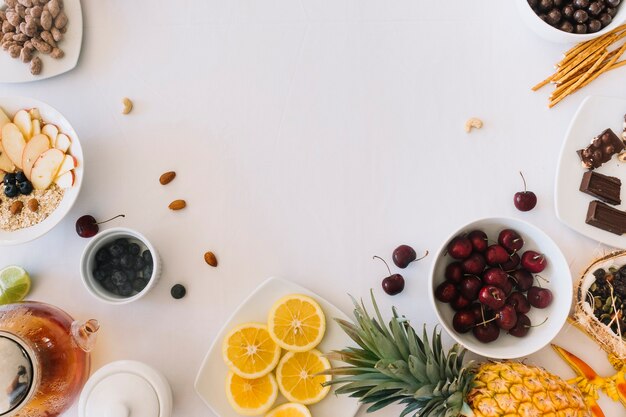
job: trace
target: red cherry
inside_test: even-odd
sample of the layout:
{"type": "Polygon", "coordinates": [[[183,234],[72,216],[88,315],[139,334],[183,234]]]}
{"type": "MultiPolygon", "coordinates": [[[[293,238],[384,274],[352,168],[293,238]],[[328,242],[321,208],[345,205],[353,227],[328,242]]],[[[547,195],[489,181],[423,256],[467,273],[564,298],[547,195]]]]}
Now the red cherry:
{"type": "Polygon", "coordinates": [[[468,274],[481,274],[485,267],[485,259],[482,254],[474,252],[468,257],[462,261],[462,267],[464,272],[468,274]]]}
{"type": "Polygon", "coordinates": [[[444,275],[447,280],[454,283],[459,283],[463,277],[463,270],[461,262],[456,261],[447,265],[444,275]]]}
{"type": "Polygon", "coordinates": [[[485,343],[489,343],[495,341],[499,336],[500,330],[496,324],[492,321],[493,322],[489,322],[476,325],[472,330],[474,335],[480,342],[485,343]]]}
{"type": "Polygon", "coordinates": [[[522,293],[518,292],[514,292],[510,294],[506,301],[506,304],[513,306],[516,312],[525,314],[529,312],[531,307],[526,297],[522,293]]]}
{"type": "Polygon", "coordinates": [[[455,313],[452,322],[453,328],[459,333],[466,333],[471,330],[474,325],[475,325],[476,321],[474,313],[470,310],[463,310],[455,313]]]}
{"type": "Polygon", "coordinates": [[[472,245],[468,237],[463,235],[459,235],[452,239],[447,246],[447,251],[453,258],[461,260],[467,258],[471,254],[472,250],[472,245]]]}
{"type": "Polygon", "coordinates": [[[494,244],[488,247],[486,251],[485,256],[487,264],[494,266],[505,263],[509,260],[509,255],[505,248],[499,245],[494,244]]]}
{"type": "Polygon", "coordinates": [[[449,282],[445,281],[439,285],[435,290],[435,297],[440,301],[445,303],[449,303],[457,297],[458,292],[454,284],[449,282]]]}
{"type": "Polygon", "coordinates": [[[498,239],[498,243],[506,249],[509,253],[513,253],[518,251],[522,248],[524,244],[524,240],[519,234],[519,233],[512,229],[503,229],[499,234],[498,239]]]}
{"type": "Polygon", "coordinates": [[[126,217],[122,214],[102,222],[97,222],[93,216],[89,215],[85,215],[78,218],[75,225],[77,234],[81,237],[87,238],[95,236],[99,230],[99,225],[110,221],[119,217],[126,217]]]}
{"type": "Polygon", "coordinates": [[[511,271],[515,270],[520,263],[520,256],[515,252],[510,255],[508,260],[504,263],[500,264],[500,266],[503,270],[507,271],[511,271]]]}
{"type": "Polygon", "coordinates": [[[378,259],[382,261],[386,266],[390,275],[383,279],[381,284],[383,289],[387,294],[392,295],[396,295],[403,291],[405,284],[404,277],[400,274],[392,274],[386,261],[378,256],[374,256],[373,259],[378,259]]]}
{"type": "Polygon", "coordinates": [[[526,314],[520,313],[518,315],[516,325],[507,332],[516,337],[523,337],[527,335],[531,326],[531,322],[526,314]]]}
{"type": "Polygon", "coordinates": [[[464,309],[468,308],[471,303],[471,301],[459,294],[450,304],[452,308],[456,311],[464,310],[464,309]]]}
{"type": "Polygon", "coordinates": [[[534,282],[534,278],[531,273],[524,269],[519,269],[510,273],[510,276],[514,279],[515,283],[516,288],[522,292],[528,291],[534,282]]]}
{"type": "Polygon", "coordinates": [[[484,272],[482,280],[484,284],[488,285],[492,285],[500,288],[504,290],[509,288],[510,284],[508,282],[508,276],[506,272],[499,268],[489,268],[484,272]]]}
{"type": "Polygon", "coordinates": [[[415,261],[419,261],[428,255],[428,251],[421,257],[417,260],[417,255],[415,251],[411,246],[407,245],[400,245],[394,250],[392,255],[392,259],[395,265],[403,269],[407,267],[411,263],[415,261]]]}
{"type": "Polygon", "coordinates": [[[552,303],[553,297],[552,293],[549,289],[532,286],[528,291],[528,300],[531,306],[542,309],[548,307],[552,303]]]}
{"type": "Polygon", "coordinates": [[[521,257],[521,266],[527,270],[532,273],[539,273],[543,271],[546,267],[548,263],[546,257],[544,255],[532,250],[530,250],[523,253],[521,257]]]}
{"type": "Polygon", "coordinates": [[[526,183],[524,177],[520,171],[524,184],[524,191],[519,192],[515,193],[514,198],[514,204],[517,209],[524,212],[532,210],[536,206],[537,200],[536,194],[530,191],[527,191],[526,187],[526,183]]]}
{"type": "Polygon", "coordinates": [[[505,330],[509,330],[515,326],[517,322],[517,314],[514,307],[510,305],[505,305],[496,312],[496,319],[495,321],[499,328],[505,330]]]}
{"type": "Polygon", "coordinates": [[[474,251],[483,253],[487,249],[488,243],[488,238],[485,232],[481,230],[473,230],[468,234],[468,238],[473,246],[474,251]]]}
{"type": "Polygon", "coordinates": [[[478,298],[481,303],[494,310],[498,310],[505,305],[506,297],[505,292],[501,289],[497,287],[490,285],[485,285],[479,292],[478,298]]]}
{"type": "Polygon", "coordinates": [[[466,276],[462,279],[458,289],[461,295],[465,298],[472,301],[478,299],[478,293],[483,285],[480,279],[476,276],[470,275],[471,276],[466,276]]]}

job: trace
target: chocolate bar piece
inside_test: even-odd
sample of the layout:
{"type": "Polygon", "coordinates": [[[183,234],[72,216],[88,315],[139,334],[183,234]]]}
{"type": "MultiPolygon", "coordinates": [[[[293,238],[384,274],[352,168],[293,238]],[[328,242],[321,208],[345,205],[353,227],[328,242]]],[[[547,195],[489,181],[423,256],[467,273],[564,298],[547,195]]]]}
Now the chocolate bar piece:
{"type": "Polygon", "coordinates": [[[590,169],[598,168],[604,163],[610,160],[613,155],[620,152],[624,149],[624,143],[611,129],[607,129],[593,139],[588,147],[577,151],[578,154],[581,159],[583,167],[590,169]]]}
{"type": "Polygon", "coordinates": [[[626,230],[626,213],[606,204],[596,200],[590,202],[586,218],[586,223],[615,234],[622,235],[626,230]]]}
{"type": "Polygon", "coordinates": [[[621,184],[621,180],[618,178],[604,175],[594,171],[588,171],[584,173],[580,186],[580,191],[588,194],[610,204],[615,205],[621,204],[620,194],[621,184]]]}

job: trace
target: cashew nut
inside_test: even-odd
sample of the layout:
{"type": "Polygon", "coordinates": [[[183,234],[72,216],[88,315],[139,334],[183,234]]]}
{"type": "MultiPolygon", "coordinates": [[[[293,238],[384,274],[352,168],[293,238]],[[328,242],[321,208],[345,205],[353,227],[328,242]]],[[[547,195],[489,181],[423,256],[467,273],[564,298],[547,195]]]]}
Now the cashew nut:
{"type": "Polygon", "coordinates": [[[123,108],[122,113],[124,114],[128,114],[132,111],[133,107],[133,103],[129,98],[125,97],[123,100],[123,108]]]}
{"type": "Polygon", "coordinates": [[[479,119],[474,117],[469,119],[465,122],[465,132],[470,133],[473,127],[474,128],[478,129],[482,128],[483,122],[479,119]]]}

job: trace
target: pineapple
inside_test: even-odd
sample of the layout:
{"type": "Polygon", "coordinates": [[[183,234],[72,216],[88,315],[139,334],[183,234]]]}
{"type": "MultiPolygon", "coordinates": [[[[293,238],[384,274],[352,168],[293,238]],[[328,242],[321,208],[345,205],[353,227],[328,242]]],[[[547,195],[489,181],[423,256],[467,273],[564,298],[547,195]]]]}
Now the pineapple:
{"type": "Polygon", "coordinates": [[[431,344],[425,328],[421,339],[405,319],[393,309],[393,316],[387,329],[372,295],[376,317],[370,317],[364,306],[355,301],[355,324],[340,319],[336,320],[342,328],[358,345],[334,352],[333,356],[348,365],[327,371],[335,377],[327,385],[338,385],[336,392],[358,398],[363,403],[369,405],[368,412],[376,411],[393,403],[401,403],[405,409],[399,416],[444,417],[471,416],[478,417],[529,417],[534,416],[571,417],[587,417],[595,414],[578,387],[569,384],[559,377],[540,368],[513,361],[462,364],[465,350],[457,343],[446,353],[442,348],[440,331],[434,330],[431,344]]]}

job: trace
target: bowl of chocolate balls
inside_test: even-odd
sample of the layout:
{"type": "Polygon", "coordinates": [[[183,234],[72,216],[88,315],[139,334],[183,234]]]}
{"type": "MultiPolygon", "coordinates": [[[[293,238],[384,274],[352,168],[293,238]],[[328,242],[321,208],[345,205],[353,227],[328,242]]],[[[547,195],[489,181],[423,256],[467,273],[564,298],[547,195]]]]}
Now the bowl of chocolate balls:
{"type": "Polygon", "coordinates": [[[517,0],[519,10],[522,18],[531,29],[540,36],[550,41],[564,43],[576,43],[592,39],[611,31],[626,21],[626,6],[622,5],[626,0],[517,0]]]}

